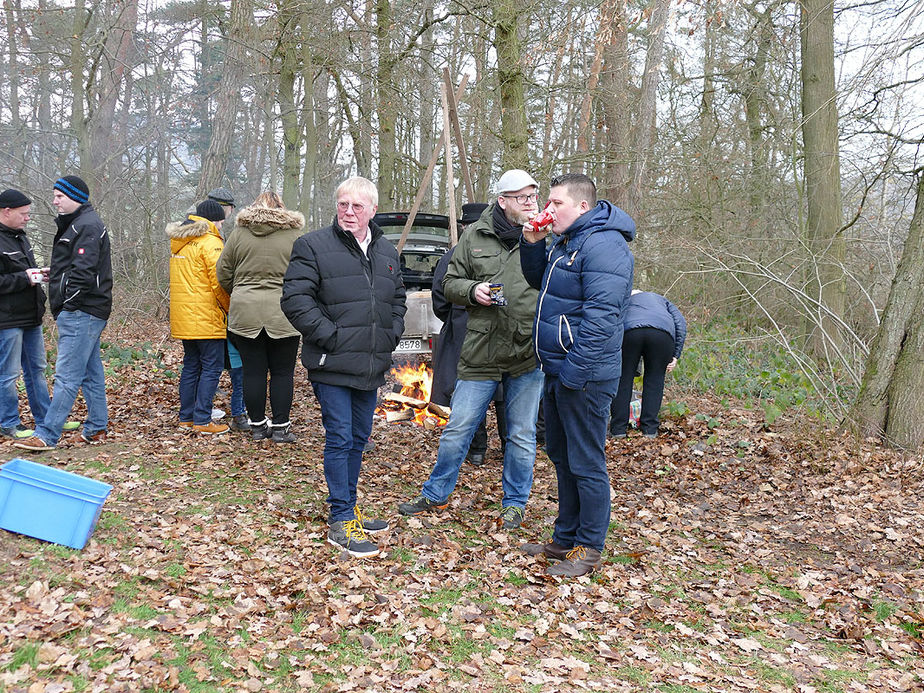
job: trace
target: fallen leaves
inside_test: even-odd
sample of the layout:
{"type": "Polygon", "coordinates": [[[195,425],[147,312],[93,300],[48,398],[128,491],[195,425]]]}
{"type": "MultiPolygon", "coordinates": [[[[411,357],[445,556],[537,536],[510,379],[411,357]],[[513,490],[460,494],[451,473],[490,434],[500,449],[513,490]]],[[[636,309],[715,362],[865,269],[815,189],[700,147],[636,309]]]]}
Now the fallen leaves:
{"type": "Polygon", "coordinates": [[[664,438],[654,443],[633,437],[608,444],[614,507],[604,566],[592,579],[569,581],[545,578],[546,558],[521,551],[520,544],[547,542],[556,511],[554,472],[545,455],[538,456],[525,528],[512,534],[497,529],[501,469],[494,439],[485,467],[464,466],[448,509],[443,514],[399,519],[394,505],[416,494],[434,461],[438,434],[403,424],[375,425],[376,451],[366,456],[359,491],[364,512],[391,520],[380,558],[363,562],[341,556],[327,541],[322,431],[316,406],[302,378],[293,416],[300,438],[295,446],[260,445],[239,436],[209,442],[175,431],[175,381],[163,382],[120,371],[111,396],[114,434],[107,446],[91,449],[67,443],[48,461],[115,485],[94,537],[82,553],[7,534],[0,545],[0,685],[16,691],[123,690],[378,690],[535,689],[628,691],[673,686],[699,690],[832,690],[832,670],[842,690],[913,690],[922,684],[923,571],[922,470],[895,454],[830,434],[815,443],[800,424],[767,432],[760,417],[745,409],[722,413],[708,396],[695,401],[700,410],[724,424],[709,429],[695,416],[666,421],[664,438]]]}

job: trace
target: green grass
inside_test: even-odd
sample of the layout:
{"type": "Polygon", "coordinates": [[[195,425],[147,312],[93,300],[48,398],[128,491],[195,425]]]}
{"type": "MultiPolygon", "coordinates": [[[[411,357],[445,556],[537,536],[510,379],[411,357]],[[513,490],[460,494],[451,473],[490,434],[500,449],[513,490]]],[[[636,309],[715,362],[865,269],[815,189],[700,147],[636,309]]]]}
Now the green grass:
{"type": "Polygon", "coordinates": [[[20,646],[15,652],[11,661],[5,668],[8,671],[15,671],[24,665],[28,665],[33,668],[36,666],[38,653],[40,647],[40,643],[27,643],[20,646]]]}
{"type": "Polygon", "coordinates": [[[882,600],[878,600],[873,603],[873,609],[875,613],[877,621],[883,622],[889,619],[897,610],[897,606],[890,602],[882,600]]]}
{"type": "Polygon", "coordinates": [[[523,585],[528,584],[529,580],[525,576],[516,574],[512,572],[508,572],[504,579],[506,583],[519,586],[523,585]]]}
{"type": "Polygon", "coordinates": [[[847,690],[848,685],[853,681],[863,682],[868,678],[866,673],[847,670],[832,669],[821,671],[820,675],[813,680],[819,691],[823,691],[827,693],[839,693],[847,690]]]}
{"type": "Polygon", "coordinates": [[[795,688],[796,682],[792,675],[784,670],[766,663],[760,660],[754,660],[750,667],[754,672],[757,678],[761,681],[767,684],[778,684],[790,688],[795,688]]]}
{"type": "Polygon", "coordinates": [[[419,602],[422,606],[439,612],[448,609],[459,601],[463,594],[462,589],[448,588],[441,588],[428,595],[420,598],[419,602]]]}
{"type": "Polygon", "coordinates": [[[112,606],[112,610],[117,613],[124,613],[138,620],[149,620],[157,617],[160,613],[148,605],[144,604],[133,604],[130,599],[124,597],[119,597],[114,602],[112,606]]]}
{"type": "Polygon", "coordinates": [[[624,666],[615,670],[616,676],[620,679],[625,680],[638,685],[646,685],[650,680],[651,676],[649,672],[639,667],[633,666],[624,666]]]}
{"type": "Polygon", "coordinates": [[[792,610],[794,611],[779,612],[779,617],[786,622],[791,624],[796,623],[805,623],[809,621],[809,616],[798,610],[792,610]]]}

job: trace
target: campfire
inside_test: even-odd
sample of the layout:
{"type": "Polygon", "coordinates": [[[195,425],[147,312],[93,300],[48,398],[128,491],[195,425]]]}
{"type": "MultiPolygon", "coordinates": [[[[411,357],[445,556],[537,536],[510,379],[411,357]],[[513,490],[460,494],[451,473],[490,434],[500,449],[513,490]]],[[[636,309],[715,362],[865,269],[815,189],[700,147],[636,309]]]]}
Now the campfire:
{"type": "Polygon", "coordinates": [[[449,413],[448,409],[429,403],[432,381],[432,371],[425,362],[413,366],[407,365],[392,368],[390,375],[397,383],[394,391],[385,395],[382,402],[377,412],[388,422],[409,421],[429,429],[445,426],[449,413]]]}

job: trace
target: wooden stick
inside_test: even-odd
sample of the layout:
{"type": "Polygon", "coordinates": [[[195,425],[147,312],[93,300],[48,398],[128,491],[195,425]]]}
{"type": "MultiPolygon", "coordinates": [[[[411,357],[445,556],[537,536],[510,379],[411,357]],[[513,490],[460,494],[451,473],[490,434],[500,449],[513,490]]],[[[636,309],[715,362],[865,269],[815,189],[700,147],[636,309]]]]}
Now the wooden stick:
{"type": "Polygon", "coordinates": [[[464,184],[465,184],[468,202],[476,202],[474,195],[474,190],[469,169],[467,153],[457,111],[457,100],[454,94],[452,93],[450,75],[448,68],[444,68],[443,73],[443,78],[447,89],[446,93],[449,105],[449,112],[455,136],[459,159],[460,169],[464,184]]]}
{"type": "Polygon", "coordinates": [[[451,141],[451,129],[448,99],[448,88],[445,82],[441,86],[441,102],[443,114],[443,136],[445,152],[447,195],[449,203],[449,225],[450,247],[454,247],[458,241],[458,234],[456,224],[457,216],[455,202],[455,189],[451,141]]]}
{"type": "MultiPolygon", "coordinates": [[[[422,203],[423,198],[432,178],[432,175],[439,155],[440,147],[438,144],[433,151],[426,171],[410,211],[405,225],[398,243],[396,247],[399,254],[401,253],[406,242],[407,237],[412,226],[417,213],[422,203]]],[[[456,100],[460,99],[464,92],[469,76],[465,74],[455,95],[456,100]]],[[[450,247],[453,247],[454,243],[450,237],[450,247]]],[[[440,139],[444,136],[441,132],[440,139]]]]}

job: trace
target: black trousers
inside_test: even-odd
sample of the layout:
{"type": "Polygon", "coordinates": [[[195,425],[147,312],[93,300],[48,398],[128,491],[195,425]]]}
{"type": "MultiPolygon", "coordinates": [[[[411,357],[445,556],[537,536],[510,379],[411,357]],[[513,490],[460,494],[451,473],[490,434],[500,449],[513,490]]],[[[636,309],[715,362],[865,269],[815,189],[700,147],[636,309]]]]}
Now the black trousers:
{"type": "Polygon", "coordinates": [[[288,424],[294,392],[294,374],[299,342],[298,336],[275,339],[269,337],[264,329],[256,338],[248,338],[229,332],[229,338],[241,355],[243,374],[243,396],[249,419],[253,422],[261,422],[266,418],[267,374],[269,374],[269,396],[272,413],[272,423],[277,425],[288,424]]]}
{"type": "Polygon", "coordinates": [[[622,369],[619,387],[611,407],[610,434],[625,434],[628,426],[629,410],[636,367],[641,357],[644,363],[644,370],[641,411],[639,419],[639,428],[645,434],[657,434],[659,423],[658,415],[663,397],[666,369],[673,357],[675,346],[674,340],[669,333],[659,329],[646,327],[627,330],[624,335],[622,350],[622,369]]]}

